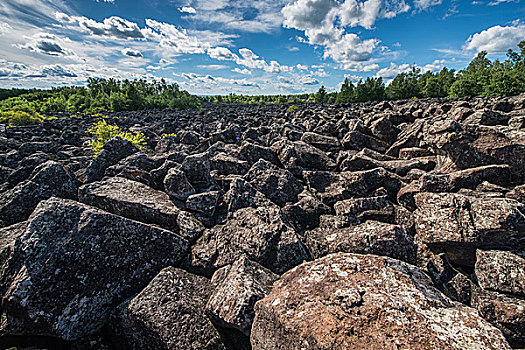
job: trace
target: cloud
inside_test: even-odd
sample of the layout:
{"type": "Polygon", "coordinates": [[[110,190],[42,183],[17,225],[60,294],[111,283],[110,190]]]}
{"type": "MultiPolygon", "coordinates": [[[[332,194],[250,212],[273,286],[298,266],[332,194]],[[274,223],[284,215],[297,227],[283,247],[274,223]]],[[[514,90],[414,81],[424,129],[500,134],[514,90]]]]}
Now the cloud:
{"type": "Polygon", "coordinates": [[[282,7],[290,0],[258,0],[254,1],[232,0],[195,0],[191,3],[197,13],[185,18],[204,23],[211,23],[216,24],[222,28],[248,32],[262,32],[267,33],[275,31],[280,28],[283,18],[281,12],[282,7]]]}
{"type": "Polygon", "coordinates": [[[386,67],[379,70],[375,75],[375,77],[389,78],[393,78],[397,75],[401,73],[405,73],[411,71],[412,67],[408,64],[404,64],[398,65],[392,62],[389,67],[386,67]]]}
{"type": "Polygon", "coordinates": [[[101,23],[89,18],[81,16],[70,16],[62,12],[56,12],[55,15],[56,20],[62,23],[73,25],[78,25],[83,30],[95,36],[104,36],[122,39],[143,39],[144,35],[138,25],[134,22],[129,21],[120,17],[116,16],[105,18],[101,23]]]}
{"type": "Polygon", "coordinates": [[[224,65],[197,65],[198,68],[212,70],[219,70],[228,68],[228,66],[224,65]]]}
{"type": "Polygon", "coordinates": [[[1,36],[8,33],[12,31],[12,27],[7,23],[0,23],[0,36],[1,36]]]}
{"type": "Polygon", "coordinates": [[[504,3],[515,2],[513,3],[517,3],[521,0],[496,0],[489,3],[488,2],[488,6],[496,6],[504,3]]]}
{"type": "Polygon", "coordinates": [[[212,58],[223,61],[233,61],[238,64],[251,69],[260,69],[266,71],[264,72],[273,73],[288,72],[293,70],[293,67],[282,65],[273,60],[269,63],[262,59],[248,48],[242,48],[238,50],[239,56],[227,48],[223,47],[215,47],[207,50],[207,54],[212,58]]]}
{"type": "Polygon", "coordinates": [[[343,65],[343,68],[346,70],[360,72],[368,72],[375,71],[380,69],[380,67],[377,63],[365,64],[361,63],[363,62],[351,62],[353,63],[348,63],[343,65]]]}
{"type": "Polygon", "coordinates": [[[196,14],[196,10],[193,7],[189,6],[185,6],[183,7],[178,9],[180,12],[185,13],[192,14],[196,14]]]}
{"type": "Polygon", "coordinates": [[[110,3],[114,4],[115,2],[115,0],[96,0],[96,2],[110,3]]]}
{"type": "Polygon", "coordinates": [[[43,66],[42,69],[42,75],[52,77],[77,77],[78,75],[74,72],[60,65],[49,65],[47,66],[43,66]]]}
{"type": "Polygon", "coordinates": [[[417,9],[420,10],[425,10],[431,7],[436,6],[442,4],[442,0],[414,0],[414,4],[417,9]]]}
{"type": "Polygon", "coordinates": [[[359,62],[368,61],[371,57],[380,41],[377,39],[370,39],[362,41],[356,34],[351,33],[345,35],[335,42],[327,43],[324,55],[325,58],[331,57],[335,61],[340,63],[359,62]]]}
{"type": "Polygon", "coordinates": [[[123,55],[136,58],[142,58],[143,56],[143,54],[139,51],[134,49],[128,48],[124,48],[121,52],[123,55]]]}
{"type": "Polygon", "coordinates": [[[308,66],[307,65],[297,64],[296,67],[299,70],[308,70],[308,66]]]}
{"type": "Polygon", "coordinates": [[[342,2],[334,0],[297,0],[283,7],[282,12],[284,17],[283,26],[303,31],[307,39],[302,41],[314,45],[321,45],[324,49],[324,58],[330,58],[339,63],[344,64],[369,60],[375,51],[380,41],[376,39],[361,40],[357,34],[347,33],[346,29],[360,26],[366,29],[372,29],[376,21],[381,18],[392,18],[411,9],[405,1],[375,0],[367,0],[362,2],[355,0],[346,0],[342,2]]]}
{"type": "Polygon", "coordinates": [[[211,48],[207,50],[207,54],[212,58],[219,60],[223,60],[234,61],[238,59],[238,56],[230,51],[228,48],[224,47],[214,47],[216,48],[211,48]]]}
{"type": "Polygon", "coordinates": [[[484,50],[490,53],[500,53],[505,52],[509,49],[515,49],[517,44],[525,38],[525,25],[505,26],[499,26],[499,25],[490,28],[479,33],[475,33],[468,38],[464,46],[465,50],[474,50],[477,52],[484,50]]]}
{"type": "Polygon", "coordinates": [[[314,72],[311,72],[311,74],[312,74],[319,77],[324,78],[322,77],[327,77],[330,75],[322,68],[314,72]]]}
{"type": "Polygon", "coordinates": [[[24,45],[17,45],[18,48],[23,49],[28,49],[33,52],[36,52],[41,54],[53,56],[74,57],[76,56],[74,52],[68,49],[63,46],[66,39],[62,39],[55,35],[50,33],[45,33],[41,32],[34,35],[32,37],[28,37],[29,41],[24,45]]]}
{"type": "Polygon", "coordinates": [[[252,73],[251,71],[246,68],[242,69],[235,67],[232,71],[237,73],[247,75],[251,75],[252,73]]]}
{"type": "Polygon", "coordinates": [[[305,85],[318,85],[319,83],[319,82],[316,78],[311,75],[307,75],[300,77],[298,81],[302,84],[305,85]]]}
{"type": "Polygon", "coordinates": [[[204,42],[195,36],[189,35],[185,29],[179,29],[173,25],[151,19],[146,19],[146,23],[149,28],[146,36],[151,39],[158,40],[162,48],[167,49],[176,54],[203,54],[207,52],[205,51],[211,47],[210,43],[204,42]]]}

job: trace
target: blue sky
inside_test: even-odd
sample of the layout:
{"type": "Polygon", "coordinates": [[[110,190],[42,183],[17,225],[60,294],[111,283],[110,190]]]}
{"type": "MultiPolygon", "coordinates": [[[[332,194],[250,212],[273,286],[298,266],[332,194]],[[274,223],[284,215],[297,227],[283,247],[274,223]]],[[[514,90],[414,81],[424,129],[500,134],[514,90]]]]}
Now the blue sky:
{"type": "Polygon", "coordinates": [[[164,79],[178,84],[189,92],[202,95],[235,93],[265,94],[315,92],[322,84],[329,90],[337,90],[346,76],[355,82],[367,76],[382,76],[387,83],[397,74],[415,65],[424,70],[438,71],[444,66],[460,70],[481,50],[487,50],[492,58],[505,58],[505,52],[525,38],[525,5],[519,0],[401,0],[260,0],[254,1],[224,0],[1,0],[0,8],[0,87],[45,87],[84,84],[88,77],[164,79]]]}

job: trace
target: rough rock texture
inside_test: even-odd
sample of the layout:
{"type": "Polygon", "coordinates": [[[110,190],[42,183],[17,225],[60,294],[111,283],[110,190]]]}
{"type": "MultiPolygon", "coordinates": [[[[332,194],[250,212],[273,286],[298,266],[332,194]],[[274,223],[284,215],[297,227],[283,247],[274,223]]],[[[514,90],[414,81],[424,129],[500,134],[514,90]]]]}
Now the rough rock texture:
{"type": "Polygon", "coordinates": [[[99,182],[95,182],[82,186],[79,190],[79,200],[84,203],[91,205],[115,214],[146,223],[156,224],[169,229],[177,228],[177,219],[179,210],[166,193],[155,190],[148,186],[138,182],[119,177],[115,177],[99,182]]]}
{"type": "Polygon", "coordinates": [[[482,288],[499,292],[517,295],[525,297],[525,252],[515,253],[504,251],[488,251],[478,250],[475,268],[475,273],[479,284],[482,288]]]}
{"type": "Polygon", "coordinates": [[[473,309],[452,301],[432,286],[432,281],[420,270],[414,266],[393,259],[371,255],[344,254],[340,252],[309,263],[303,264],[284,274],[274,286],[270,294],[255,305],[256,314],[252,329],[251,338],[253,349],[384,349],[436,349],[440,348],[453,349],[477,348],[482,349],[510,349],[502,333],[487,322],[473,309]]]}
{"type": "Polygon", "coordinates": [[[281,169],[269,162],[261,159],[253,165],[245,177],[246,180],[259,191],[279,206],[283,206],[288,202],[294,203],[298,201],[298,194],[302,192],[304,186],[289,171],[281,169]]]}
{"type": "Polygon", "coordinates": [[[212,294],[206,306],[206,311],[212,321],[222,327],[238,329],[244,335],[249,336],[251,331],[252,324],[254,316],[254,306],[257,301],[263,298],[270,292],[272,285],[278,278],[278,276],[260,265],[242,256],[231,265],[224,267],[213,275],[212,282],[218,284],[215,290],[212,294]]]}
{"type": "Polygon", "coordinates": [[[472,197],[459,194],[437,193],[422,193],[415,196],[417,209],[415,213],[416,240],[424,243],[433,248],[447,253],[450,259],[460,264],[473,266],[475,262],[475,248],[510,248],[523,247],[525,235],[525,207],[515,200],[498,198],[486,198],[472,197]]]}
{"type": "Polygon", "coordinates": [[[232,263],[244,253],[248,258],[277,273],[282,273],[308,259],[307,253],[293,228],[289,226],[283,218],[279,208],[274,206],[256,208],[248,207],[237,210],[224,225],[218,225],[208,230],[197,241],[192,248],[190,265],[191,269],[209,276],[217,269],[232,263]]]}
{"type": "Polygon", "coordinates": [[[33,173],[28,180],[20,183],[15,187],[0,197],[0,227],[10,225],[27,219],[40,201],[53,197],[59,197],[73,199],[77,199],[77,183],[73,176],[67,172],[59,163],[52,161],[48,161],[34,169],[33,173]]]}
{"type": "Polygon", "coordinates": [[[306,232],[306,245],[310,253],[314,259],[322,257],[328,254],[339,252],[385,255],[411,263],[415,263],[416,259],[415,250],[411,235],[410,237],[401,226],[373,221],[368,221],[359,225],[342,228],[326,228],[320,227],[314,230],[306,232]]]}
{"type": "Polygon", "coordinates": [[[26,228],[16,226],[5,229],[13,240],[2,251],[0,292],[2,297],[2,333],[55,336],[67,340],[73,340],[96,333],[104,324],[112,306],[138,291],[164,266],[178,264],[188,247],[187,242],[174,233],[130,220],[69,200],[53,198],[39,204],[29,219],[26,228]]]}
{"type": "Polygon", "coordinates": [[[517,348],[521,348],[525,347],[525,299],[488,291],[478,287],[474,287],[472,295],[472,306],[478,310],[480,315],[502,331],[512,346],[517,348]]]}
{"type": "MultiPolygon", "coordinates": [[[[134,297],[160,269],[174,264],[195,275],[214,276],[214,284],[242,256],[280,275],[300,264],[336,251],[371,253],[412,262],[428,274],[434,286],[453,300],[469,306],[475,297],[488,306],[505,297],[505,305],[518,305],[522,298],[522,253],[525,249],[525,95],[511,97],[485,97],[461,99],[426,99],[343,104],[304,103],[291,109],[285,104],[258,104],[204,103],[199,110],[111,112],[103,119],[127,132],[142,132],[146,137],[146,147],[140,151],[130,142],[117,137],[108,142],[96,158],[88,145],[93,136],[85,131],[100,119],[100,114],[73,118],[68,113],[56,114],[37,125],[7,128],[0,137],[0,266],[2,296],[23,269],[8,270],[10,265],[26,261],[20,242],[36,242],[32,249],[41,249],[44,241],[54,253],[49,253],[49,269],[37,277],[31,289],[32,296],[41,295],[50,314],[0,307],[11,313],[7,323],[28,317],[50,320],[45,327],[23,322],[0,338],[0,347],[73,348],[119,345],[103,332],[87,335],[98,328],[107,329],[106,315],[125,299],[134,297]],[[80,186],[80,199],[115,214],[93,214],[96,209],[78,209],[83,217],[53,219],[60,229],[50,235],[57,242],[36,234],[36,225],[27,220],[39,203],[53,197],[77,200],[80,186]],[[102,310],[63,316],[79,338],[71,343],[49,325],[66,306],[46,300],[74,300],[76,293],[89,299],[110,289],[102,310]],[[166,239],[181,236],[187,249],[168,258],[166,239]],[[76,283],[89,275],[91,284],[80,288],[76,283]],[[38,327],[45,328],[45,336],[34,336],[38,327]],[[77,232],[89,232],[84,240],[77,232]]],[[[217,315],[231,315],[230,321],[212,323],[219,333],[236,349],[247,349],[247,326],[232,321],[242,313],[224,313],[225,304],[216,299],[217,315]]],[[[506,312],[482,312],[485,318],[502,329],[510,342],[516,346],[520,327],[520,308],[497,306],[506,312]]],[[[246,290],[241,288],[224,298],[243,305],[246,290]]],[[[34,258],[25,265],[33,271],[38,260],[34,258]]],[[[475,322],[470,331],[473,338],[480,332],[475,322]]],[[[391,342],[404,341],[394,334],[391,342]]],[[[333,328],[338,338],[344,334],[333,328]]],[[[73,207],[88,208],[76,202],[73,207]]],[[[450,308],[462,310],[458,303],[450,308]]]]}
{"type": "Polygon", "coordinates": [[[206,278],[190,274],[182,270],[173,267],[169,267],[164,269],[136,296],[120,305],[113,316],[110,325],[112,336],[117,339],[118,349],[169,349],[208,350],[225,349],[220,335],[205,315],[205,302],[210,296],[212,290],[210,281],[206,278]]]}

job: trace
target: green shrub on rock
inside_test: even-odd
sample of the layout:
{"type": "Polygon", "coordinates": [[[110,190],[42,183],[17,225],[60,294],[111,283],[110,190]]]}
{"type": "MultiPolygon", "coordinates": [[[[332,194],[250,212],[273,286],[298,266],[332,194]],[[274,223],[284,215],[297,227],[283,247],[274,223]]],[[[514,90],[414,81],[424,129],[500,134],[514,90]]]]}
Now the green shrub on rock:
{"type": "Polygon", "coordinates": [[[119,127],[115,125],[107,124],[105,120],[100,120],[90,128],[87,131],[87,133],[92,134],[95,138],[89,141],[88,146],[92,149],[95,156],[98,155],[107,141],[117,136],[128,140],[136,146],[139,150],[144,151],[146,144],[146,139],[144,133],[136,133],[126,132],[122,131],[119,127]]]}

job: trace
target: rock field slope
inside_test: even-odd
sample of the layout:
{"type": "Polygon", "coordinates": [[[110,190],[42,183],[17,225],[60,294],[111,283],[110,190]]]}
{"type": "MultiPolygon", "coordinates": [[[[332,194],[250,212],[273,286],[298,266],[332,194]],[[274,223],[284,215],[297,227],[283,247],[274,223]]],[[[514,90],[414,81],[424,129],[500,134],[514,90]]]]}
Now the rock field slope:
{"type": "Polygon", "coordinates": [[[42,124],[8,129],[0,139],[0,348],[101,349],[496,349],[525,348],[525,95],[509,98],[437,99],[341,105],[307,104],[290,113],[285,106],[208,105],[197,111],[160,111],[126,112],[110,115],[106,122],[147,136],[147,147],[143,153],[127,140],[114,138],[93,158],[85,131],[97,120],[93,117],[49,119],[42,124]]]}

